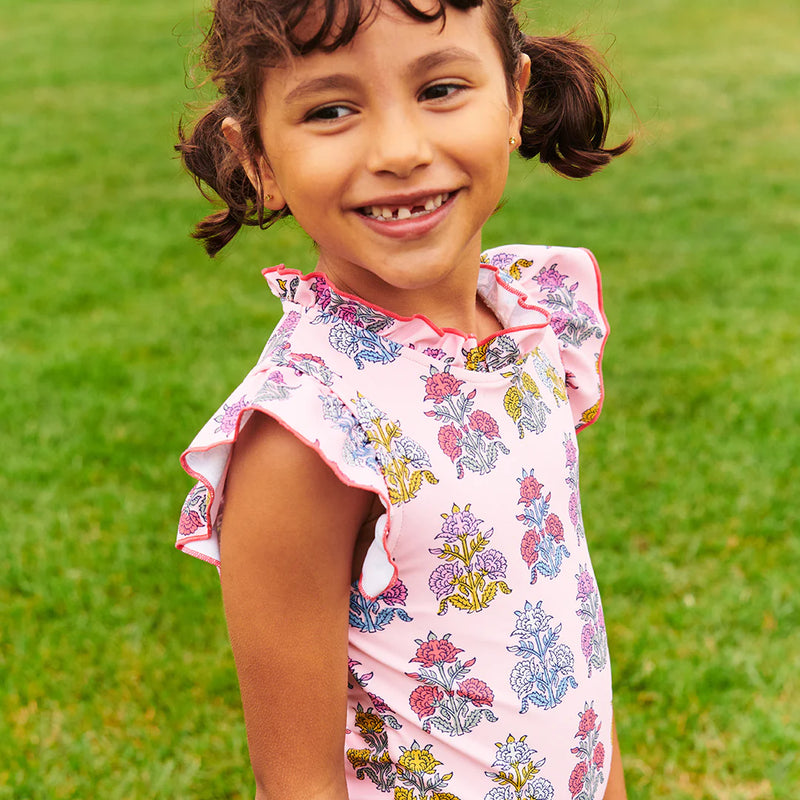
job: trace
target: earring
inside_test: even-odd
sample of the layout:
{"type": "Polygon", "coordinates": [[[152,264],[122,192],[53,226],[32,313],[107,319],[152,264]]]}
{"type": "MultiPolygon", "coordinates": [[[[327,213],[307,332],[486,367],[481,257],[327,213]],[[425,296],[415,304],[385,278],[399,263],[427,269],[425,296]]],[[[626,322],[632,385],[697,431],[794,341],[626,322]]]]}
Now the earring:
{"type": "Polygon", "coordinates": [[[273,195],[271,194],[267,194],[266,197],[266,201],[269,202],[273,199],[273,195]]]}
{"type": "Polygon", "coordinates": [[[514,148],[517,143],[516,138],[512,136],[512,137],[509,138],[509,145],[514,148]]]}

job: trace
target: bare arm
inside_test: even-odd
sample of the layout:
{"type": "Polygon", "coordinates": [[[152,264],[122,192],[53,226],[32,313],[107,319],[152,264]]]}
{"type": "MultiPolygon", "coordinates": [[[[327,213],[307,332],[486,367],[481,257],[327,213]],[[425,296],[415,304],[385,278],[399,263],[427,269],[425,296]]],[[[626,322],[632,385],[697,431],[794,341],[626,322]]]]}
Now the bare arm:
{"type": "Polygon", "coordinates": [[[313,450],[269,417],[256,412],[237,441],[226,484],[226,502],[221,539],[221,578],[225,612],[239,679],[251,761],[257,785],[256,800],[347,800],[343,759],[347,682],[347,644],[349,589],[355,542],[375,496],[370,492],[346,487],[313,450]]]}
{"type": "Polygon", "coordinates": [[[612,738],[613,742],[612,747],[613,751],[611,765],[609,771],[607,787],[604,796],[604,800],[627,800],[627,795],[622,762],[616,728],[615,718],[612,718],[612,738]]]}

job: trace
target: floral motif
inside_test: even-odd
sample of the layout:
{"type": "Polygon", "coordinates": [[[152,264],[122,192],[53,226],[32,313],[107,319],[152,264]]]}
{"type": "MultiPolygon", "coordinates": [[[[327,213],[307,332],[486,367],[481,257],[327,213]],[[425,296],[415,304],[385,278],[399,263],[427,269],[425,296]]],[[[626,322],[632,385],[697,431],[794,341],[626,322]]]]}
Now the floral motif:
{"type": "MultiPolygon", "coordinates": [[[[348,659],[348,668],[353,681],[361,687],[369,698],[376,714],[378,714],[385,725],[396,730],[400,729],[402,726],[392,712],[392,710],[382,698],[374,694],[367,689],[367,685],[373,676],[372,672],[365,673],[361,674],[356,671],[356,667],[361,666],[361,663],[353,659],[348,659]]],[[[348,678],[348,688],[353,689],[354,685],[348,678]]]]}
{"type": "MultiPolygon", "coordinates": [[[[492,253],[491,264],[497,268],[501,277],[507,281],[512,280],[520,280],[522,276],[522,270],[531,267],[533,262],[524,258],[517,258],[516,260],[512,254],[500,251],[492,253]]],[[[488,258],[482,257],[482,263],[488,263],[488,258]]]]}
{"type": "Polygon", "coordinates": [[[542,399],[540,390],[531,376],[523,369],[522,364],[516,364],[511,371],[502,373],[503,377],[510,378],[511,385],[506,392],[503,402],[505,411],[512,420],[516,424],[520,439],[524,438],[526,430],[539,434],[545,430],[547,419],[547,415],[551,413],[550,409],[542,399]]]}
{"type": "Polygon", "coordinates": [[[264,377],[263,382],[254,398],[254,404],[260,404],[276,400],[287,400],[291,395],[300,386],[294,386],[287,384],[282,373],[278,370],[273,370],[264,377]]]}
{"type": "Polygon", "coordinates": [[[430,466],[430,460],[427,453],[419,443],[402,433],[399,423],[391,421],[384,413],[359,393],[355,402],[357,419],[375,450],[377,460],[387,484],[390,502],[394,504],[406,503],[416,496],[423,484],[423,479],[430,484],[435,484],[439,481],[430,470],[425,468],[430,466]]]}
{"type": "Polygon", "coordinates": [[[356,418],[336,395],[318,395],[322,405],[323,419],[333,423],[344,435],[344,441],[342,447],[342,458],[347,465],[367,466],[377,466],[376,456],[373,448],[363,429],[356,418]]]}
{"type": "Polygon", "coordinates": [[[498,785],[486,794],[484,800],[552,800],[554,792],[551,782],[542,776],[537,777],[547,759],[542,758],[534,762],[534,755],[538,752],[527,744],[525,734],[518,739],[509,734],[505,742],[495,743],[498,750],[492,766],[500,768],[496,772],[486,771],[485,775],[498,785]]]}
{"type": "Polygon", "coordinates": [[[383,719],[371,708],[365,709],[358,703],[354,722],[366,747],[362,748],[348,748],[346,752],[347,759],[359,780],[369,779],[381,792],[390,792],[395,782],[395,766],[388,751],[388,739],[383,719]]]}
{"type": "Polygon", "coordinates": [[[421,376],[425,384],[425,401],[433,401],[434,408],[423,413],[427,416],[444,423],[438,432],[438,441],[441,449],[455,464],[458,478],[464,478],[465,468],[483,475],[490,472],[496,464],[499,453],[510,453],[499,437],[500,433],[496,420],[487,412],[480,409],[473,409],[476,393],[474,389],[465,395],[461,389],[465,382],[456,378],[446,369],[440,372],[435,365],[430,365],[430,375],[421,376]]]}
{"type": "Polygon", "coordinates": [[[487,608],[498,592],[509,594],[511,590],[505,580],[507,565],[506,557],[498,550],[487,547],[493,534],[493,529],[481,532],[482,521],[474,516],[468,503],[463,510],[454,504],[450,513],[441,514],[444,520],[440,533],[434,538],[445,540],[441,548],[430,548],[429,552],[445,562],[436,568],[429,577],[429,587],[439,601],[438,615],[445,614],[449,604],[458,609],[473,613],[487,608]]]}
{"type": "MultiPolygon", "coordinates": [[[[287,313],[271,335],[259,359],[259,365],[269,360],[282,367],[287,365],[287,354],[291,347],[290,339],[301,318],[300,312],[292,311],[287,313]]],[[[286,281],[278,280],[279,285],[283,283],[284,291],[286,287],[286,281]]],[[[299,283],[298,279],[294,279],[295,292],[299,283]]]]}
{"type": "Polygon", "coordinates": [[[207,509],[208,491],[202,482],[198,482],[192,489],[184,502],[180,517],[178,531],[179,535],[184,537],[194,534],[199,529],[205,529],[207,509]]]}
{"type": "Polygon", "coordinates": [[[524,523],[526,530],[523,536],[520,547],[521,555],[531,571],[531,584],[535,583],[539,575],[552,579],[559,574],[563,559],[571,556],[564,542],[564,527],[559,517],[550,511],[551,492],[544,496],[542,484],[536,480],[533,469],[529,473],[523,469],[521,478],[516,479],[520,485],[520,498],[518,503],[524,506],[522,514],[517,515],[517,519],[524,523]]]}
{"type": "Polygon", "coordinates": [[[212,419],[219,424],[214,432],[217,433],[222,432],[227,436],[234,432],[240,415],[250,404],[246,396],[244,396],[232,404],[224,403],[220,413],[212,419]]]}
{"type": "Polygon", "coordinates": [[[575,738],[579,740],[578,745],[570,750],[579,760],[571,772],[568,786],[573,800],[594,800],[604,779],[603,770],[605,758],[605,752],[604,745],[599,741],[601,725],[592,704],[584,703],[584,711],[579,714],[579,724],[575,738]]]}
{"type": "Polygon", "coordinates": [[[426,640],[415,639],[418,646],[415,656],[409,663],[420,663],[419,672],[405,673],[422,684],[412,691],[408,704],[422,721],[422,727],[425,732],[430,732],[432,726],[452,737],[470,732],[484,717],[493,723],[497,719],[493,712],[483,706],[491,706],[494,699],[494,691],[483,681],[473,677],[466,677],[475,662],[475,657],[463,662],[457,655],[463,651],[450,642],[450,634],[446,634],[440,638],[430,631],[426,640]]]}
{"type": "Polygon", "coordinates": [[[437,768],[443,764],[431,753],[432,743],[427,744],[423,749],[415,739],[410,748],[400,747],[401,753],[397,763],[397,783],[403,785],[396,785],[394,791],[394,800],[422,800],[426,798],[432,800],[460,800],[454,794],[442,791],[453,777],[452,772],[441,776],[437,768]]]}
{"type": "Polygon", "coordinates": [[[397,617],[406,623],[413,620],[404,609],[407,593],[405,585],[398,579],[392,587],[374,600],[366,599],[359,589],[357,581],[352,584],[350,594],[349,625],[362,631],[371,633],[383,630],[387,626],[397,617]]]}
{"type": "Polygon", "coordinates": [[[513,363],[521,361],[523,357],[516,341],[510,336],[506,334],[500,334],[487,341],[468,350],[461,348],[466,370],[486,372],[498,370],[513,363]]]}
{"type": "Polygon", "coordinates": [[[581,649],[587,664],[589,678],[593,669],[601,670],[606,667],[608,660],[608,649],[606,632],[602,607],[593,577],[586,566],[580,566],[580,572],[576,575],[577,583],[577,590],[576,599],[581,602],[580,608],[576,613],[584,622],[581,634],[581,649]]]}
{"type": "Polygon", "coordinates": [[[557,406],[560,406],[568,403],[568,396],[565,378],[558,372],[544,352],[537,346],[532,353],[531,359],[537,375],[542,383],[553,395],[557,406]]]}
{"type": "Polygon", "coordinates": [[[566,484],[571,491],[568,503],[568,509],[570,521],[574,527],[579,541],[584,538],[585,534],[579,498],[579,478],[578,451],[574,433],[570,432],[564,435],[563,442],[565,450],[565,461],[567,472],[566,484]]]}
{"type": "Polygon", "coordinates": [[[550,626],[552,616],[545,613],[540,599],[534,608],[527,600],[523,610],[514,612],[518,620],[511,635],[520,637],[520,644],[507,647],[509,651],[523,659],[514,666],[509,677],[511,687],[521,700],[521,713],[526,713],[530,703],[540,708],[551,709],[562,701],[568,689],[578,687],[574,676],[574,655],[567,645],[558,643],[562,625],[550,626]]]}
{"type": "Polygon", "coordinates": [[[604,333],[592,308],[584,302],[576,299],[579,283],[575,282],[569,286],[565,286],[567,276],[558,272],[556,263],[550,267],[541,269],[534,278],[546,295],[541,302],[551,310],[550,324],[561,342],[579,348],[590,338],[602,339],[604,333]]]}

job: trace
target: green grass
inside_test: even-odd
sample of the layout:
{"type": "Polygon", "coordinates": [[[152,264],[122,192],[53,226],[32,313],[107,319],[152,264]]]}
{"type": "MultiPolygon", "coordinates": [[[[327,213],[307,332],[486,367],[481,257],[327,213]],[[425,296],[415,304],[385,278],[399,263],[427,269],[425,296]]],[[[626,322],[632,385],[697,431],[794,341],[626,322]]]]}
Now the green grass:
{"type": "MultiPolygon", "coordinates": [[[[258,270],[275,262],[310,266],[313,252],[292,224],[266,234],[251,230],[223,257],[211,263],[186,235],[205,207],[171,155],[174,129],[188,94],[183,77],[199,2],[2,0],[2,221],[0,286],[0,419],[3,566],[0,570],[0,798],[252,798],[238,693],[214,570],[171,550],[177,513],[190,481],[178,470],[177,454],[255,359],[276,315],[258,270]]],[[[584,506],[609,621],[619,726],[631,798],[793,800],[800,785],[800,698],[797,579],[800,551],[797,487],[800,483],[800,282],[797,275],[800,68],[795,53],[800,7],[784,1],[657,0],[637,4],[567,2],[529,6],[532,24],[552,31],[575,24],[604,48],[641,121],[637,124],[622,102],[615,136],[638,124],[637,150],[588,182],[567,182],[523,163],[514,166],[505,209],[487,226],[486,244],[525,240],[590,246],[600,259],[613,334],[604,361],[608,400],[600,423],[582,435],[584,506]]]]}

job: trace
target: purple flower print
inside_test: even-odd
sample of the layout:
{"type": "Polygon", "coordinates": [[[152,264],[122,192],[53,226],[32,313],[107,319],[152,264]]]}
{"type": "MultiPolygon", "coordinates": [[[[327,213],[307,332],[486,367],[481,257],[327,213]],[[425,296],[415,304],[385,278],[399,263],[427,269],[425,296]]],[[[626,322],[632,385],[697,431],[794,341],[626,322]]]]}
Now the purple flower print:
{"type": "Polygon", "coordinates": [[[327,282],[322,278],[317,278],[312,285],[312,289],[315,293],[317,298],[317,305],[324,311],[330,303],[332,297],[330,288],[327,282]]]}
{"type": "Polygon", "coordinates": [[[577,586],[576,599],[581,602],[580,608],[576,612],[577,616],[584,622],[581,633],[581,649],[587,665],[588,676],[591,677],[593,669],[601,670],[605,668],[608,660],[607,640],[603,613],[598,592],[592,575],[587,566],[581,566],[579,573],[575,576],[577,580],[577,586]]]}
{"type": "Polygon", "coordinates": [[[450,605],[468,612],[477,612],[487,607],[498,592],[508,594],[512,591],[504,580],[508,565],[505,556],[497,550],[488,547],[494,529],[481,530],[482,522],[470,510],[469,503],[462,509],[454,503],[449,514],[442,514],[444,522],[436,538],[444,541],[441,547],[428,549],[430,553],[445,562],[436,567],[429,577],[429,587],[439,601],[438,614],[445,614],[450,605]]]}
{"type": "Polygon", "coordinates": [[[445,516],[445,520],[441,528],[441,532],[435,536],[436,539],[443,539],[449,542],[453,542],[464,536],[473,536],[479,532],[480,520],[478,520],[472,512],[466,508],[462,511],[458,511],[445,516]]]}
{"type": "Polygon", "coordinates": [[[584,601],[595,592],[595,584],[592,576],[585,568],[577,575],[577,593],[576,598],[584,601]]]}
{"type": "Polygon", "coordinates": [[[566,465],[568,468],[577,465],[577,449],[575,444],[570,437],[565,442],[565,449],[566,465]]]}
{"type": "Polygon", "coordinates": [[[237,401],[229,405],[225,403],[220,414],[214,417],[214,421],[218,423],[218,427],[215,429],[215,433],[222,432],[227,435],[234,431],[240,414],[248,404],[247,397],[242,397],[237,401]]]}
{"type": "Polygon", "coordinates": [[[495,549],[489,549],[484,552],[477,554],[472,565],[478,570],[482,570],[489,579],[496,579],[505,577],[507,568],[507,561],[504,555],[499,551],[495,549]]]}
{"type": "Polygon", "coordinates": [[[535,279],[541,289],[545,290],[561,288],[567,276],[558,272],[556,264],[546,268],[542,268],[535,277],[535,279]]]}
{"type": "Polygon", "coordinates": [[[589,305],[584,302],[580,300],[576,302],[576,307],[581,314],[585,316],[588,321],[596,325],[598,321],[593,309],[589,305]]]}
{"type": "Polygon", "coordinates": [[[458,579],[464,574],[464,570],[458,562],[451,562],[437,567],[431,574],[429,578],[429,587],[438,600],[458,590],[457,585],[458,579]]]}
{"type": "Polygon", "coordinates": [[[427,347],[422,352],[432,358],[439,360],[446,356],[446,352],[440,348],[427,347]]]}
{"type": "Polygon", "coordinates": [[[577,494],[574,491],[570,496],[568,505],[569,517],[573,525],[577,525],[579,517],[578,515],[579,507],[579,503],[577,494]]]}

